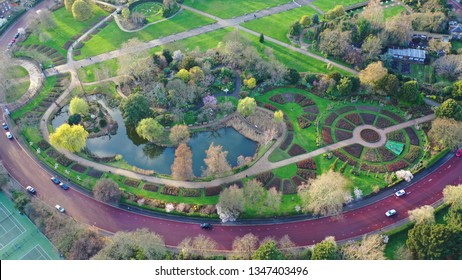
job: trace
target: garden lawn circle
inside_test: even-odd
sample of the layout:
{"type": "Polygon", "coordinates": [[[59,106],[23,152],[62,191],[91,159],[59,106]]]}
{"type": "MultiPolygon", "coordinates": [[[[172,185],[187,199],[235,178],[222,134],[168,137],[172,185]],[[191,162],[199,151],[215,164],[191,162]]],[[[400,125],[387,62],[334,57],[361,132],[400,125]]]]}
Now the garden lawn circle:
{"type": "Polygon", "coordinates": [[[163,6],[161,4],[154,2],[147,2],[139,4],[134,7],[133,6],[132,12],[136,12],[140,13],[144,15],[148,23],[150,23],[163,19],[162,14],[162,10],[163,6]]]}
{"type": "Polygon", "coordinates": [[[376,131],[372,129],[368,128],[367,128],[360,131],[360,135],[363,140],[370,143],[375,143],[381,140],[381,135],[376,131]]]}

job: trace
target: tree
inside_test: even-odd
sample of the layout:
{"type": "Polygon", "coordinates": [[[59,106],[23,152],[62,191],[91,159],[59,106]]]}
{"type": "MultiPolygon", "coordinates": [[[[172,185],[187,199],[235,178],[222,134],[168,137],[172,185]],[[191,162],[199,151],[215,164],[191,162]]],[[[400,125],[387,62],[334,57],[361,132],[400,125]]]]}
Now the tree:
{"type": "Polygon", "coordinates": [[[72,7],[75,1],[76,0],[64,0],[64,3],[65,7],[68,11],[72,11],[72,7]]]}
{"type": "Polygon", "coordinates": [[[119,188],[118,184],[111,179],[99,179],[96,183],[93,188],[93,194],[97,200],[98,200],[109,203],[118,203],[120,200],[122,192],[119,188]]]}
{"type": "Polygon", "coordinates": [[[436,108],[435,113],[436,116],[440,118],[444,118],[453,119],[458,121],[462,121],[462,106],[457,103],[454,99],[447,99],[447,100],[443,102],[440,106],[436,108]]]}
{"type": "Polygon", "coordinates": [[[146,50],[141,49],[142,42],[137,38],[133,38],[122,44],[120,50],[129,54],[121,56],[118,59],[119,64],[118,75],[126,77],[133,78],[137,82],[141,82],[145,81],[149,82],[154,76],[156,68],[154,65],[152,55],[146,50]]]}
{"type": "Polygon", "coordinates": [[[260,43],[264,43],[265,39],[263,33],[260,33],[259,41],[260,43]]]}
{"type": "Polygon", "coordinates": [[[343,31],[343,32],[339,29],[331,29],[327,28],[320,34],[319,45],[319,50],[329,55],[336,57],[340,57],[344,56],[347,49],[351,44],[351,31],[343,31]]]}
{"type": "Polygon", "coordinates": [[[248,97],[243,98],[245,99],[240,99],[238,103],[237,110],[242,116],[246,117],[254,114],[256,109],[256,102],[254,98],[248,97]]]}
{"type": "Polygon", "coordinates": [[[178,147],[175,152],[175,159],[173,164],[171,168],[172,170],[172,178],[178,180],[188,180],[194,178],[194,174],[192,168],[192,154],[191,150],[185,143],[181,143],[178,147]]]}
{"type": "Polygon", "coordinates": [[[410,39],[411,23],[408,17],[395,17],[388,19],[385,23],[385,35],[383,36],[385,40],[383,45],[394,45],[407,46],[410,39]]]}
{"type": "Polygon", "coordinates": [[[243,189],[245,200],[245,204],[247,209],[251,209],[256,211],[260,213],[262,209],[261,205],[266,193],[266,191],[263,187],[262,183],[256,179],[253,179],[246,182],[243,189]]]}
{"type": "Polygon", "coordinates": [[[244,84],[247,88],[252,89],[256,87],[256,79],[253,77],[252,77],[248,79],[244,79],[244,84]]]}
{"type": "Polygon", "coordinates": [[[73,244],[70,250],[69,255],[69,259],[76,260],[87,260],[91,258],[99,252],[104,247],[106,243],[106,239],[99,234],[95,230],[91,229],[87,229],[81,233],[78,238],[73,244]]]}
{"type": "Polygon", "coordinates": [[[340,81],[337,86],[337,89],[341,95],[345,96],[349,96],[351,94],[353,85],[351,81],[348,77],[343,77],[340,81]]]}
{"type": "Polygon", "coordinates": [[[312,23],[315,24],[319,24],[319,15],[318,14],[314,14],[312,17],[312,23]]]}
{"type": "Polygon", "coordinates": [[[190,80],[195,84],[199,84],[204,80],[205,76],[204,71],[198,66],[193,66],[195,67],[191,67],[189,71],[190,75],[190,80]]]}
{"type": "Polygon", "coordinates": [[[252,256],[256,250],[258,246],[258,238],[254,235],[251,233],[249,233],[241,237],[237,236],[234,240],[232,246],[232,255],[233,259],[235,259],[250,260],[252,256]]]}
{"type": "Polygon", "coordinates": [[[334,8],[328,11],[324,14],[324,18],[327,20],[332,20],[339,17],[346,15],[346,13],[344,7],[341,5],[336,5],[334,8]]]}
{"type": "Polygon", "coordinates": [[[432,121],[432,127],[429,132],[428,135],[430,139],[433,143],[437,143],[445,147],[452,148],[456,147],[462,143],[462,123],[451,119],[444,119],[438,118],[432,121]]]}
{"type": "Polygon", "coordinates": [[[9,182],[9,175],[7,171],[1,162],[0,163],[0,189],[4,186],[9,182]]]}
{"type": "Polygon", "coordinates": [[[72,126],[73,125],[79,124],[81,121],[81,115],[79,114],[75,114],[71,115],[68,119],[68,124],[72,126]]]}
{"type": "Polygon", "coordinates": [[[89,106],[87,102],[81,98],[77,97],[74,97],[71,101],[69,105],[69,111],[71,115],[78,114],[85,116],[89,114],[89,106]]]}
{"type": "Polygon", "coordinates": [[[348,243],[342,248],[342,252],[345,259],[350,260],[384,260],[385,258],[384,252],[386,244],[384,242],[382,236],[378,235],[368,235],[364,236],[361,242],[355,242],[353,241],[348,243]]]}
{"type": "Polygon", "coordinates": [[[190,138],[190,134],[188,126],[186,125],[176,124],[178,125],[173,126],[170,132],[169,138],[173,145],[178,145],[181,143],[186,143],[188,142],[190,138]]]}
{"type": "Polygon", "coordinates": [[[268,240],[263,241],[259,247],[254,253],[252,256],[253,261],[254,260],[283,260],[283,255],[280,250],[279,250],[275,241],[271,239],[266,239],[268,240]]]}
{"type": "Polygon", "coordinates": [[[182,80],[186,83],[190,80],[190,72],[188,70],[184,69],[180,69],[176,75],[176,77],[180,78],[182,80]]]}
{"type": "Polygon", "coordinates": [[[433,224],[435,222],[434,209],[433,207],[428,205],[424,205],[424,206],[408,211],[409,219],[415,223],[416,225],[420,224],[425,223],[433,224]]]}
{"type": "Polygon", "coordinates": [[[419,87],[417,83],[417,81],[408,81],[403,84],[400,90],[400,94],[401,98],[408,101],[413,102],[417,101],[419,98],[419,87]]]}
{"type": "Polygon", "coordinates": [[[359,76],[361,83],[375,87],[376,83],[387,75],[388,71],[383,65],[384,64],[380,61],[376,62],[374,62],[369,64],[365,69],[360,71],[359,76]]]}
{"type": "Polygon", "coordinates": [[[435,39],[431,39],[428,43],[428,50],[431,52],[435,53],[439,51],[443,51],[446,54],[450,53],[452,46],[450,42],[445,42],[441,40],[435,39]]]}
{"type": "Polygon", "coordinates": [[[122,112],[122,115],[127,125],[132,126],[136,126],[141,119],[149,118],[152,114],[147,98],[140,94],[131,94],[127,98],[122,100],[120,104],[120,108],[122,112]]]}
{"type": "Polygon", "coordinates": [[[384,19],[383,7],[380,0],[371,0],[360,15],[363,18],[370,22],[374,28],[374,29],[378,29],[383,25],[384,19]]]}
{"type": "Polygon", "coordinates": [[[136,127],[136,131],[139,136],[151,142],[160,140],[163,134],[164,129],[162,125],[158,123],[155,119],[151,118],[145,118],[140,121],[136,127]]]}
{"type": "Polygon", "coordinates": [[[450,246],[453,234],[447,226],[440,224],[421,223],[416,225],[409,231],[406,243],[413,257],[420,260],[439,259],[445,259],[452,254],[451,253],[452,248],[450,246]]]}
{"type": "Polygon", "coordinates": [[[452,91],[452,94],[453,98],[457,99],[461,99],[462,97],[462,80],[460,80],[453,83],[452,91]]]}
{"type": "Polygon", "coordinates": [[[136,231],[130,232],[117,232],[113,237],[109,239],[107,245],[93,257],[93,259],[102,260],[160,260],[164,259],[166,249],[163,237],[153,232],[150,232],[146,229],[137,229],[136,231]]]}
{"type": "Polygon", "coordinates": [[[289,34],[292,36],[298,36],[300,35],[302,31],[302,27],[299,21],[295,21],[291,26],[289,30],[289,34]]]}
{"type": "Polygon", "coordinates": [[[90,18],[92,14],[92,5],[88,2],[84,0],[75,0],[74,4],[72,6],[72,13],[74,18],[79,21],[84,21],[90,18]]]}
{"type": "Polygon", "coordinates": [[[305,28],[310,26],[311,25],[311,21],[312,21],[310,17],[306,15],[303,15],[300,20],[299,23],[305,28]]]}
{"type": "Polygon", "coordinates": [[[311,259],[314,260],[339,260],[340,258],[340,253],[337,247],[337,245],[334,237],[332,236],[327,236],[322,242],[318,243],[314,246],[311,259]]]}
{"type": "Polygon", "coordinates": [[[400,83],[398,78],[393,74],[388,74],[383,77],[383,78],[376,82],[376,88],[381,94],[385,95],[394,96],[398,96],[399,89],[400,83]]]}
{"type": "Polygon", "coordinates": [[[54,146],[59,148],[63,148],[71,152],[76,152],[80,151],[84,148],[86,144],[86,140],[88,136],[88,132],[85,130],[83,126],[79,125],[75,125],[71,126],[69,124],[65,123],[56,129],[56,131],[50,134],[50,143],[54,146]]]}
{"type": "Polygon", "coordinates": [[[126,7],[122,9],[121,14],[124,19],[127,20],[130,18],[130,13],[131,13],[129,8],[126,7]]]}
{"type": "Polygon", "coordinates": [[[222,151],[222,145],[216,145],[212,142],[206,152],[206,157],[204,161],[207,167],[204,172],[204,176],[213,176],[225,173],[230,171],[231,167],[226,158],[228,153],[227,151],[222,151]]]}
{"type": "Polygon", "coordinates": [[[438,58],[433,64],[434,67],[437,74],[442,76],[450,80],[454,80],[459,78],[461,76],[462,72],[462,55],[445,55],[445,56],[438,58]]]}
{"type": "Polygon", "coordinates": [[[279,211],[282,199],[282,193],[278,191],[277,191],[276,187],[271,187],[267,192],[266,197],[263,203],[263,207],[266,211],[270,211],[274,213],[278,212],[279,211]]]}
{"type": "Polygon", "coordinates": [[[278,243],[280,251],[282,252],[284,259],[288,260],[291,259],[295,259],[297,255],[297,250],[296,245],[290,238],[287,234],[280,239],[278,243]]]}
{"type": "Polygon", "coordinates": [[[278,110],[274,112],[273,119],[276,123],[281,123],[283,121],[284,115],[282,111],[283,110],[278,110]]]}
{"type": "Polygon", "coordinates": [[[458,184],[460,185],[447,185],[443,191],[443,194],[445,202],[451,205],[451,209],[454,210],[462,210],[462,184],[458,184]]]}
{"type": "Polygon", "coordinates": [[[213,256],[219,245],[212,239],[201,234],[192,239],[189,237],[185,238],[178,246],[180,251],[180,253],[183,259],[190,259],[199,256],[207,258],[213,256]]]}
{"type": "Polygon", "coordinates": [[[371,61],[377,59],[378,55],[380,55],[382,51],[382,42],[380,38],[375,36],[369,35],[364,41],[364,42],[361,47],[361,49],[365,55],[365,59],[369,61],[371,61]]]}
{"type": "Polygon", "coordinates": [[[289,82],[287,83],[295,85],[299,82],[300,78],[300,74],[299,73],[296,69],[290,68],[288,70],[285,79],[289,82]]]}
{"type": "Polygon", "coordinates": [[[342,207],[349,193],[347,192],[346,188],[348,181],[342,174],[331,171],[323,174],[311,182],[309,186],[305,185],[300,186],[298,192],[303,204],[303,210],[306,212],[310,211],[316,215],[340,215],[342,211],[342,207]]]}
{"type": "Polygon", "coordinates": [[[216,206],[218,214],[223,223],[230,221],[235,221],[239,216],[242,212],[244,208],[244,194],[242,189],[235,185],[233,185],[221,192],[219,196],[219,200],[216,206]]]}

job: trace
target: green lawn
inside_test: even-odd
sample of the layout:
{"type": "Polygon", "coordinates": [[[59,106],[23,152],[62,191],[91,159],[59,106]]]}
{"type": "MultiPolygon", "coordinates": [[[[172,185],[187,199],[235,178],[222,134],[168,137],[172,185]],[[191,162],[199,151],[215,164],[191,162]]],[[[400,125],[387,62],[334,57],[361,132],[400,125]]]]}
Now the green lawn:
{"type": "Polygon", "coordinates": [[[45,31],[50,35],[51,39],[45,42],[41,42],[38,37],[32,34],[27,39],[23,44],[33,44],[44,45],[54,49],[64,56],[66,56],[67,50],[63,48],[66,42],[70,40],[74,36],[78,34],[82,33],[85,28],[89,28],[98,22],[98,18],[103,16],[107,16],[109,14],[103,10],[94,4],[93,15],[87,20],[82,22],[78,21],[73,18],[71,13],[64,8],[60,8],[52,13],[52,17],[56,23],[56,27],[50,29],[45,31]]]}
{"type": "Polygon", "coordinates": [[[287,0],[254,0],[250,1],[246,0],[231,0],[233,1],[225,0],[188,0],[184,1],[185,6],[186,5],[201,11],[217,16],[221,18],[226,19],[246,14],[252,13],[259,10],[262,10],[276,6],[290,2],[292,1],[287,0]]]}
{"type": "Polygon", "coordinates": [[[183,10],[171,19],[149,26],[142,30],[137,32],[122,32],[115,22],[111,22],[102,30],[86,43],[81,49],[81,54],[75,57],[77,60],[119,49],[123,43],[132,38],[137,38],[141,41],[145,42],[149,41],[195,28],[210,24],[216,21],[211,19],[189,11],[183,10]]]}
{"type": "Polygon", "coordinates": [[[119,67],[118,61],[115,57],[114,59],[107,60],[102,62],[91,65],[78,69],[78,75],[82,82],[92,82],[103,79],[117,76],[117,71],[119,67]]]}
{"type": "Polygon", "coordinates": [[[333,8],[337,5],[342,5],[345,7],[359,3],[363,2],[367,2],[364,0],[344,0],[340,1],[328,0],[315,0],[312,4],[320,9],[325,12],[333,8]]]}
{"type": "Polygon", "coordinates": [[[397,5],[393,6],[384,8],[384,19],[386,20],[390,18],[394,17],[398,15],[402,12],[406,11],[406,9],[401,5],[397,5]]]}
{"type": "Polygon", "coordinates": [[[299,8],[280,13],[250,21],[242,24],[240,24],[244,27],[273,38],[286,43],[291,43],[287,36],[290,27],[293,22],[300,20],[303,15],[307,15],[311,18],[317,11],[308,5],[303,7],[299,8]]]}
{"type": "Polygon", "coordinates": [[[8,79],[13,79],[22,78],[28,76],[28,71],[24,68],[22,66],[16,65],[12,65],[14,66],[10,66],[7,73],[6,74],[5,78],[8,79]]]}
{"type": "Polygon", "coordinates": [[[132,12],[138,12],[144,15],[148,23],[150,23],[163,19],[162,12],[162,5],[158,3],[152,2],[146,2],[148,3],[143,3],[138,5],[133,8],[132,12]]]}
{"type": "Polygon", "coordinates": [[[14,82],[8,89],[5,94],[5,96],[7,103],[10,103],[15,101],[19,99],[26,93],[29,88],[30,84],[30,80],[27,78],[22,78],[22,79],[15,81],[14,82]]]}
{"type": "Polygon", "coordinates": [[[296,175],[297,169],[298,169],[296,164],[289,164],[289,165],[278,168],[272,171],[275,176],[277,176],[282,179],[289,179],[296,175]]]}

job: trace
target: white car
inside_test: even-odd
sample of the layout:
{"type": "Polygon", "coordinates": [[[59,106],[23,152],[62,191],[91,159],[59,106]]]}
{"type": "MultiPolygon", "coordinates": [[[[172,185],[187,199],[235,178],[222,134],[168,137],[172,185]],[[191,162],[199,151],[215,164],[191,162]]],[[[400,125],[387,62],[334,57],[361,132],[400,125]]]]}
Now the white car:
{"type": "Polygon", "coordinates": [[[32,194],[35,194],[36,192],[36,191],[32,186],[28,186],[27,185],[26,190],[32,194]]]}
{"type": "Polygon", "coordinates": [[[6,135],[8,139],[12,139],[13,137],[14,136],[10,133],[12,132],[6,132],[6,135]]]}
{"type": "Polygon", "coordinates": [[[65,210],[62,206],[58,205],[55,205],[55,207],[58,211],[62,213],[66,211],[65,210]]]}
{"type": "Polygon", "coordinates": [[[396,214],[398,212],[394,209],[390,209],[392,210],[389,210],[384,214],[388,217],[390,217],[396,214]]]}
{"type": "Polygon", "coordinates": [[[405,190],[401,189],[403,190],[400,190],[396,192],[395,193],[396,196],[399,197],[400,197],[406,194],[405,190]]]}

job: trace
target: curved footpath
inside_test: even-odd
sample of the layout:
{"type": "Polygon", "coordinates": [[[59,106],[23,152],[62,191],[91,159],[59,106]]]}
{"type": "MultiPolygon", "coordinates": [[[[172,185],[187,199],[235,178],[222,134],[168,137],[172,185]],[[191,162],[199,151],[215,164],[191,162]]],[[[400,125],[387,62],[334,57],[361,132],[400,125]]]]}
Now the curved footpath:
{"type": "Polygon", "coordinates": [[[0,146],[0,157],[8,171],[22,186],[33,185],[37,190],[37,196],[49,205],[61,204],[65,208],[67,213],[80,222],[95,226],[105,231],[112,232],[123,230],[134,230],[138,228],[147,228],[164,236],[166,244],[170,246],[175,246],[185,238],[202,233],[212,238],[220,244],[220,249],[231,249],[233,238],[250,232],[261,238],[269,236],[280,238],[286,234],[299,246],[311,245],[322,240],[327,236],[334,235],[338,241],[353,238],[382,229],[396,223],[403,222],[407,217],[407,211],[420,206],[436,203],[442,198],[442,189],[449,184],[462,184],[462,159],[453,157],[430,174],[406,188],[407,194],[401,198],[390,196],[371,204],[346,212],[341,220],[328,217],[303,221],[289,222],[282,220],[275,220],[276,224],[240,225],[215,225],[212,231],[204,231],[199,228],[196,222],[179,222],[132,212],[99,202],[73,188],[65,192],[50,181],[51,174],[41,167],[15,140],[9,141],[3,133],[0,137],[4,144],[0,146]],[[399,212],[396,216],[389,218],[385,217],[384,213],[393,207],[399,212]]]}

